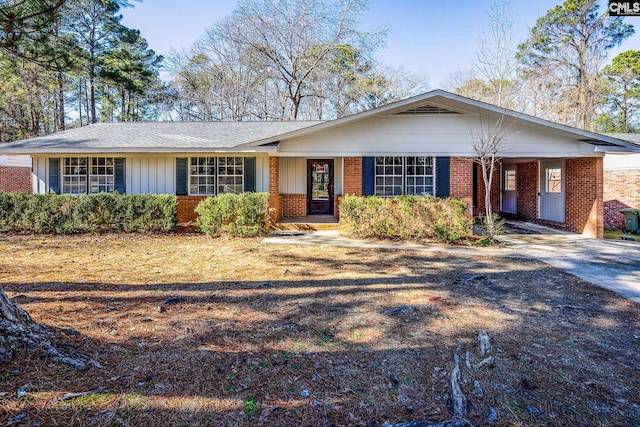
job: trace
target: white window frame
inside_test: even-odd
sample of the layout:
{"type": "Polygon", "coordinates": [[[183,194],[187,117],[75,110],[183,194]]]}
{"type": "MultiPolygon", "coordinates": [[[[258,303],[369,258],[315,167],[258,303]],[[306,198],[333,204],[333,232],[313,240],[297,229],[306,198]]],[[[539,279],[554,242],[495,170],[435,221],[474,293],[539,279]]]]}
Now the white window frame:
{"type": "Polygon", "coordinates": [[[435,158],[428,156],[408,156],[403,159],[405,164],[404,171],[405,177],[404,194],[413,195],[435,195],[435,182],[436,178],[435,173],[435,158]],[[417,188],[426,189],[430,187],[431,188],[431,192],[424,191],[420,192],[416,192],[417,188]],[[413,174],[409,174],[409,168],[415,168],[413,174]],[[424,159],[424,164],[419,164],[419,160],[420,158],[424,159]],[[409,159],[413,159],[414,164],[410,164],[409,159]],[[408,191],[410,187],[414,191],[408,191]],[[431,184],[426,184],[430,180],[431,184]],[[427,173],[430,169],[431,173],[427,173]]]}
{"type": "Polygon", "coordinates": [[[546,168],[546,192],[552,194],[558,194],[562,193],[562,168],[546,168]],[[557,174],[557,178],[554,177],[555,174],[557,174]],[[553,182],[555,185],[551,186],[553,182]]]}
{"type": "Polygon", "coordinates": [[[97,194],[101,192],[111,193],[115,191],[115,157],[91,157],[88,162],[89,164],[89,176],[88,189],[89,194],[97,194]],[[93,190],[97,187],[96,191],[93,190]]]}
{"type": "Polygon", "coordinates": [[[87,194],[87,188],[89,161],[88,157],[79,157],[63,157],[61,164],[62,171],[61,175],[62,179],[61,192],[63,194],[87,194]]]}
{"type": "Polygon", "coordinates": [[[216,194],[216,157],[208,156],[189,157],[189,195],[197,195],[210,196],[216,194]],[[198,191],[193,191],[195,185],[198,191]],[[194,160],[197,164],[193,164],[194,160]]]}
{"type": "Polygon", "coordinates": [[[415,155],[417,156],[376,156],[374,162],[374,195],[382,197],[394,197],[402,195],[428,195],[435,196],[436,192],[436,160],[434,156],[415,155]],[[408,159],[414,159],[416,164],[418,158],[425,158],[425,165],[408,165],[408,159]],[[431,187],[431,192],[416,194],[415,191],[419,187],[431,187]],[[416,168],[410,175],[408,172],[411,167],[416,168]],[[424,167],[424,173],[418,173],[421,167],[424,167]],[[394,189],[390,192],[386,190],[389,186],[394,189]],[[426,184],[430,178],[431,185],[426,184]],[[426,173],[430,168],[431,174],[426,173]],[[428,165],[428,159],[432,159],[428,165]],[[421,180],[422,184],[418,184],[421,180]]]}
{"type": "Polygon", "coordinates": [[[234,156],[222,156],[217,159],[217,194],[230,193],[238,194],[244,192],[244,172],[245,170],[244,157],[234,156]],[[230,163],[232,160],[233,164],[230,163]]]}
{"type": "Polygon", "coordinates": [[[189,158],[188,163],[189,170],[188,174],[189,190],[189,195],[202,196],[212,196],[225,193],[240,193],[244,192],[244,178],[245,166],[244,157],[238,156],[199,156],[189,158]],[[192,164],[196,159],[196,165],[192,164]]]}

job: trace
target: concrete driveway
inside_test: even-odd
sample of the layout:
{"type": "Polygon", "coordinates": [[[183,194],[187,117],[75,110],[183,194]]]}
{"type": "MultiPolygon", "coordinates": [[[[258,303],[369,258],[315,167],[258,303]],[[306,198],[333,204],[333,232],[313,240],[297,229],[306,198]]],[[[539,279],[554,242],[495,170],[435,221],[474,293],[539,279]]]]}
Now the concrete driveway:
{"type": "Polygon", "coordinates": [[[587,238],[577,234],[559,231],[550,228],[520,223],[510,223],[515,229],[514,233],[501,236],[502,240],[514,251],[542,261],[582,279],[615,292],[622,296],[640,304],[640,244],[627,241],[603,240],[587,238]],[[521,229],[526,233],[517,233],[521,229]]]}

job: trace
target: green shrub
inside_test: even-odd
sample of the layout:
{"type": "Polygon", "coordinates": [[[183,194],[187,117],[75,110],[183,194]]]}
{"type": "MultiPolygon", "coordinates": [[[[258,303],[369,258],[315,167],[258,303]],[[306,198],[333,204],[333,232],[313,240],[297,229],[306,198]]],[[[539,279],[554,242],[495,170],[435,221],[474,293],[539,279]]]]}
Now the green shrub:
{"type": "Polygon", "coordinates": [[[166,231],[174,230],[176,226],[176,197],[169,195],[143,194],[123,195],[115,193],[102,193],[94,195],[70,195],[11,193],[0,193],[0,231],[67,234],[112,232],[119,231],[133,232],[166,231]]]}
{"type": "Polygon", "coordinates": [[[396,198],[385,198],[370,196],[345,196],[340,205],[340,222],[347,227],[351,236],[361,238],[377,238],[411,240],[432,240],[441,242],[452,243],[470,236],[472,232],[472,221],[466,214],[467,204],[459,199],[451,198],[443,199],[430,196],[404,196],[396,198]]]}
{"type": "Polygon", "coordinates": [[[200,202],[196,208],[198,215],[196,223],[200,231],[210,235],[228,234],[235,236],[252,236],[266,233],[267,229],[268,209],[269,199],[267,193],[243,193],[239,194],[221,194],[217,196],[207,198],[200,202]]]}

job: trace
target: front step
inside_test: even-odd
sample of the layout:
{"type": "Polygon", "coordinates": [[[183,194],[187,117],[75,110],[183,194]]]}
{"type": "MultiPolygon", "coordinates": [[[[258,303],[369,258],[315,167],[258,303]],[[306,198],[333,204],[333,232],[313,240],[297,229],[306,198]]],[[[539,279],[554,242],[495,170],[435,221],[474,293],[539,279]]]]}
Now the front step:
{"type": "Polygon", "coordinates": [[[278,223],[274,224],[274,228],[278,230],[305,231],[323,231],[340,230],[340,224],[337,218],[328,216],[319,216],[317,217],[287,218],[281,219],[278,223]]]}

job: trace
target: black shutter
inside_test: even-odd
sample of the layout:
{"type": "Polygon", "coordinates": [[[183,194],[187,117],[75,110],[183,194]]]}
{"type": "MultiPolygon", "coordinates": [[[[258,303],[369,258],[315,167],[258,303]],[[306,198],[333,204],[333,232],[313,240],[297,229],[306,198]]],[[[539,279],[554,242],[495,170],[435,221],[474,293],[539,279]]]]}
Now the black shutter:
{"type": "Polygon", "coordinates": [[[60,158],[49,158],[49,190],[51,193],[60,194],[60,158]]]}
{"type": "Polygon", "coordinates": [[[188,195],[188,158],[176,158],[176,195],[188,195]]]}
{"type": "Polygon", "coordinates": [[[256,192],[256,157],[244,157],[244,192],[256,192]]]}
{"type": "Polygon", "coordinates": [[[436,196],[444,198],[449,197],[450,193],[450,157],[436,157],[436,196]]]}
{"type": "Polygon", "coordinates": [[[126,193],[125,170],[125,158],[114,158],[114,191],[122,194],[126,193]]]}
{"type": "Polygon", "coordinates": [[[362,181],[363,195],[367,196],[375,194],[375,157],[362,157],[362,181]]]}

